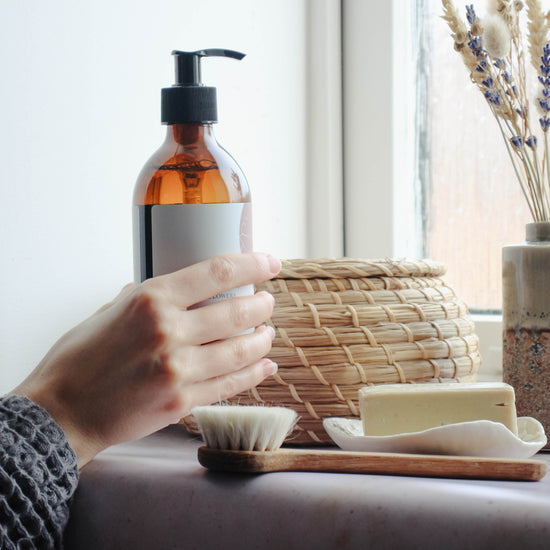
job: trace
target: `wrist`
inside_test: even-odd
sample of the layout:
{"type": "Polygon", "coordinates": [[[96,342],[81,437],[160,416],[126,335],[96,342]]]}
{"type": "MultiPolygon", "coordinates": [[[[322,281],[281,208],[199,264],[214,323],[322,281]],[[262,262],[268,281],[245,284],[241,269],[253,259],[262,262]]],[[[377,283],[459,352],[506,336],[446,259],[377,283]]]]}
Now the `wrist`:
{"type": "Polygon", "coordinates": [[[94,444],[95,439],[84,434],[64,411],[64,409],[55,398],[43,396],[23,389],[19,387],[6,395],[15,395],[27,398],[40,407],[47,413],[62,431],[70,447],[76,455],[78,467],[80,469],[93,459],[104,447],[98,444],[94,444]]]}

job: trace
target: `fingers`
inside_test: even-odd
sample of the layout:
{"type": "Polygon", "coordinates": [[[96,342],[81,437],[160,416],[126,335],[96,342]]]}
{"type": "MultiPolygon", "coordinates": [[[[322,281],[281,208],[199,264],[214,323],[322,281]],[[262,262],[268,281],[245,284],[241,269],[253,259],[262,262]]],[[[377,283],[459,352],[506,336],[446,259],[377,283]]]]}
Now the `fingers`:
{"type": "Polygon", "coordinates": [[[248,329],[261,325],[272,316],[274,304],[273,296],[265,291],[261,291],[253,296],[243,297],[226,300],[197,309],[181,312],[178,318],[179,341],[194,344],[203,344],[239,334],[248,329]]]}
{"type": "Polygon", "coordinates": [[[255,363],[265,357],[269,352],[275,332],[272,327],[261,325],[254,333],[235,337],[230,339],[212,343],[196,348],[192,355],[191,362],[183,365],[181,375],[184,383],[194,383],[224,375],[255,363]]]}
{"type": "Polygon", "coordinates": [[[182,308],[186,308],[216,295],[224,291],[249,284],[259,283],[270,279],[278,273],[281,267],[280,261],[272,256],[261,253],[248,253],[219,256],[199,263],[170,274],[152,280],[150,284],[161,284],[169,291],[175,304],[182,308]]]}
{"type": "Polygon", "coordinates": [[[266,378],[274,374],[277,370],[277,364],[268,359],[263,359],[251,365],[229,374],[215,378],[210,379],[198,384],[193,385],[192,394],[191,399],[183,399],[187,403],[192,403],[191,407],[183,411],[183,415],[188,414],[193,406],[205,405],[217,402],[222,402],[240,393],[250,389],[258,385],[266,378]]]}
{"type": "Polygon", "coordinates": [[[148,401],[154,401],[154,395],[160,400],[162,410],[167,414],[168,422],[176,422],[189,413],[194,406],[222,401],[258,385],[263,380],[277,371],[277,364],[264,357],[270,349],[274,333],[271,327],[261,326],[252,334],[244,335],[202,346],[192,346],[192,353],[188,346],[177,352],[170,353],[158,358],[154,370],[154,378],[149,380],[148,387],[145,393],[148,401]]]}

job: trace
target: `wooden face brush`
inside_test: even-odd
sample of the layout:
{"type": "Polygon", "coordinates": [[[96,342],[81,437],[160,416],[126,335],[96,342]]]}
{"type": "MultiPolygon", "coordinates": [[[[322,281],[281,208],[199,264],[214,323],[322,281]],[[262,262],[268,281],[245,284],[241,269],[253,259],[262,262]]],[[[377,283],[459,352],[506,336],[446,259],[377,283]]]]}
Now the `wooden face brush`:
{"type": "Polygon", "coordinates": [[[252,473],[262,473],[282,471],[297,471],[397,475],[433,477],[484,479],[525,480],[535,481],[541,479],[546,474],[546,463],[540,460],[524,459],[509,459],[387,453],[354,452],[320,449],[279,449],[286,437],[292,430],[298,417],[294,411],[281,407],[237,406],[196,406],[192,411],[206,444],[198,450],[198,458],[201,465],[213,471],[252,473]]]}

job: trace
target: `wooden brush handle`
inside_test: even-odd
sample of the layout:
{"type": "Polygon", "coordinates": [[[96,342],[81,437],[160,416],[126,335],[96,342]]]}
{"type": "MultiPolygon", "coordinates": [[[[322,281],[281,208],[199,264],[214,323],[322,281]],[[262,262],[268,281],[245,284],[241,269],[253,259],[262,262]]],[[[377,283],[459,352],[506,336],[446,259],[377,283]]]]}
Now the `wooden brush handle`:
{"type": "Polygon", "coordinates": [[[201,465],[211,470],[218,471],[250,473],[262,473],[282,471],[297,471],[397,475],[432,477],[507,480],[540,480],[546,474],[547,466],[544,461],[529,459],[508,459],[388,453],[370,453],[324,450],[281,449],[274,451],[225,451],[201,447],[198,451],[198,458],[201,465]]]}

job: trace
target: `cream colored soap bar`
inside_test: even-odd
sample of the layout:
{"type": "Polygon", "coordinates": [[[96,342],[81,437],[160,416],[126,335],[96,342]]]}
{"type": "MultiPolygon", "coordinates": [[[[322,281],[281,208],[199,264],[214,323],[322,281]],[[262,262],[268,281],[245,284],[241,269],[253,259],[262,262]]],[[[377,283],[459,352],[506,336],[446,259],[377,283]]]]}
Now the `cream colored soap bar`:
{"type": "Polygon", "coordinates": [[[359,391],[359,407],[365,436],[373,436],[390,435],[420,431],[433,427],[462,422],[477,420],[490,420],[502,423],[517,435],[517,418],[514,389],[510,385],[502,383],[421,383],[419,384],[393,384],[363,387],[359,391]]]}

